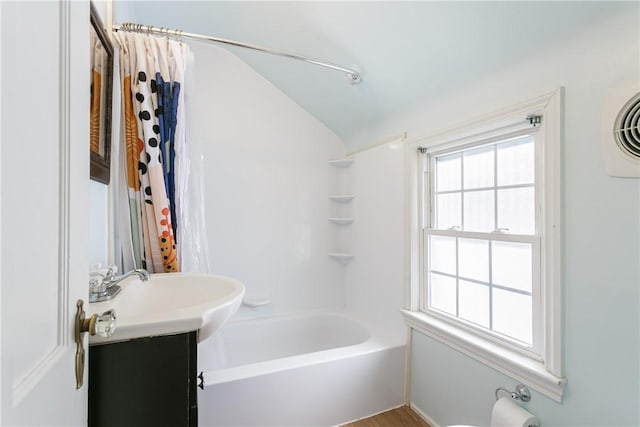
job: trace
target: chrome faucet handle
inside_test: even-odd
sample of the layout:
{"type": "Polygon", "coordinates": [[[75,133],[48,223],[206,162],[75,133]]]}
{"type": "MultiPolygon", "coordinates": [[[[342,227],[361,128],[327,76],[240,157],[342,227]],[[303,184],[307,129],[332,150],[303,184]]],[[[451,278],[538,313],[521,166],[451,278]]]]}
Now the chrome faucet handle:
{"type": "Polygon", "coordinates": [[[117,274],[118,269],[116,265],[108,265],[104,274],[105,281],[112,281],[115,277],[116,272],[117,274]]]}
{"type": "Polygon", "coordinates": [[[101,274],[91,274],[89,283],[91,294],[105,294],[107,287],[105,283],[105,277],[101,274]]]}
{"type": "Polygon", "coordinates": [[[121,287],[117,284],[125,277],[116,277],[114,273],[118,270],[116,266],[109,266],[99,271],[91,272],[89,286],[90,284],[90,291],[89,302],[92,303],[109,300],[115,297],[121,291],[121,287]]]}

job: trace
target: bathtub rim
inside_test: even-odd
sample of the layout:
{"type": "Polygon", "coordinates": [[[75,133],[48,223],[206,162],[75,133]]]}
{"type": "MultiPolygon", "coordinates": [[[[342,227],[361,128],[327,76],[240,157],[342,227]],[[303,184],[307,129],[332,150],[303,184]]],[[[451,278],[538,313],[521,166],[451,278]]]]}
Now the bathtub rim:
{"type": "Polygon", "coordinates": [[[395,342],[383,339],[376,330],[356,316],[348,312],[332,310],[306,310],[304,311],[265,315],[248,318],[231,319],[226,325],[243,324],[271,320],[275,321],[305,317],[330,316],[342,317],[356,323],[368,332],[368,338],[361,342],[349,345],[316,351],[238,366],[229,368],[213,370],[202,370],[204,388],[220,384],[301,368],[312,365],[330,362],[398,347],[405,347],[406,343],[395,342]]]}

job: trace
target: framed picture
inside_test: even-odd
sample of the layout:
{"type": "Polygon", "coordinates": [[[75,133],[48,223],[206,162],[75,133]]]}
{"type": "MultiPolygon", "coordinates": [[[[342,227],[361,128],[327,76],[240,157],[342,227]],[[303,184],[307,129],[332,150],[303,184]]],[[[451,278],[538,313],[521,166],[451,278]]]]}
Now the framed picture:
{"type": "Polygon", "coordinates": [[[91,3],[90,19],[91,23],[90,48],[91,84],[90,119],[90,178],[108,185],[110,178],[110,163],[112,116],[113,71],[114,55],[114,49],[108,37],[99,15],[93,3],[91,3]]]}

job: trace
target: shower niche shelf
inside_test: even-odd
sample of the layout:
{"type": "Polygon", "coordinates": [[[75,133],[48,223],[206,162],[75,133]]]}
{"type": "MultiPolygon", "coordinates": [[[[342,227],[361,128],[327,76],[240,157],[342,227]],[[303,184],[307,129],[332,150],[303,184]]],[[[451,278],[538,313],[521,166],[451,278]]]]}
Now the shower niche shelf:
{"type": "Polygon", "coordinates": [[[345,263],[351,260],[354,256],[353,254],[349,253],[337,253],[331,252],[327,254],[329,255],[329,257],[345,263]]]}
{"type": "Polygon", "coordinates": [[[341,168],[350,167],[353,163],[353,159],[351,158],[345,158],[341,159],[333,159],[328,161],[329,165],[337,168],[341,168]]]}
{"type": "Polygon", "coordinates": [[[340,225],[347,225],[351,224],[354,220],[353,218],[345,217],[336,217],[332,218],[329,218],[329,221],[335,224],[340,225]]]}
{"type": "Polygon", "coordinates": [[[336,202],[343,203],[347,203],[352,201],[355,197],[355,195],[354,195],[348,194],[350,195],[329,195],[329,199],[336,202]]]}
{"type": "Polygon", "coordinates": [[[353,179],[351,167],[354,161],[352,158],[344,158],[340,159],[333,159],[328,161],[329,169],[329,216],[328,220],[330,223],[329,230],[330,234],[329,239],[329,251],[328,256],[333,259],[345,263],[349,262],[354,256],[353,204],[352,203],[355,197],[353,186],[353,179]]]}

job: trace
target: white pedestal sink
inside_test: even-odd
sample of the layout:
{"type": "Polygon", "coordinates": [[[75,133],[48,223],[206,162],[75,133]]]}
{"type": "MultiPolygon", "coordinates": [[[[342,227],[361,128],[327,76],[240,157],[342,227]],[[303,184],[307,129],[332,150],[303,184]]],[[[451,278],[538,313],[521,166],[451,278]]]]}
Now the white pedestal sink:
{"type": "Polygon", "coordinates": [[[139,278],[133,276],[121,282],[122,290],[113,300],[89,304],[89,311],[93,313],[101,313],[113,308],[116,313],[116,330],[111,337],[90,336],[90,344],[99,344],[160,335],[170,335],[198,330],[198,342],[207,338],[223,325],[238,309],[245,293],[245,289],[242,283],[234,279],[222,276],[193,273],[169,273],[165,274],[152,274],[148,282],[141,282],[139,278]]]}

